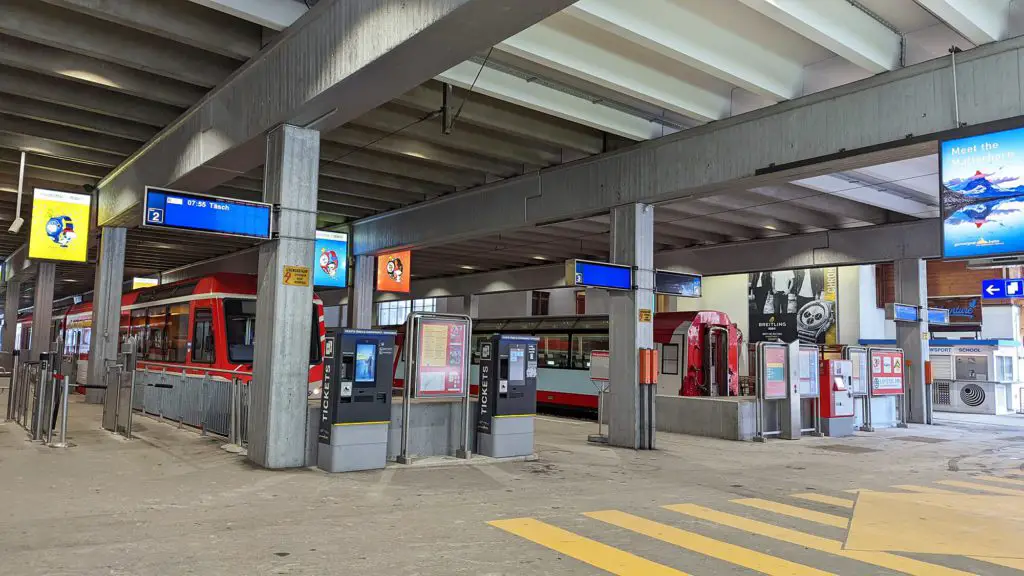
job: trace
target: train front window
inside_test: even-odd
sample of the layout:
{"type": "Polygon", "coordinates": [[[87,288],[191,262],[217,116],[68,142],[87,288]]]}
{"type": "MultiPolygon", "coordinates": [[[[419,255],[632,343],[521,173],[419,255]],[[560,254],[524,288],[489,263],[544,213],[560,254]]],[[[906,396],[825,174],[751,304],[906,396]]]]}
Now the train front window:
{"type": "Polygon", "coordinates": [[[573,367],[577,369],[589,369],[591,352],[595,350],[609,350],[609,336],[606,334],[575,334],[572,339],[572,355],[573,367]]]}
{"type": "Polygon", "coordinates": [[[227,342],[229,360],[234,363],[252,363],[254,350],[256,312],[257,302],[254,300],[224,299],[224,305],[227,342]]]}

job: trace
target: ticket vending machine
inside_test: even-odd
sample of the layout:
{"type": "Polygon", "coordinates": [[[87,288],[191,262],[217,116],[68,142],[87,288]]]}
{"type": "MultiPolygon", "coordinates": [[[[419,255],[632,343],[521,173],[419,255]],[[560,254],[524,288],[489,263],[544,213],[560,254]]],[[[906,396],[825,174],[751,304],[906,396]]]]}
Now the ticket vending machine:
{"type": "Polygon", "coordinates": [[[826,359],[821,366],[820,390],[821,430],[826,436],[836,437],[852,435],[855,427],[854,423],[855,415],[852,379],[854,375],[853,364],[850,360],[832,359],[826,359]]]}
{"type": "Polygon", "coordinates": [[[391,392],[394,381],[395,332],[378,330],[327,329],[324,351],[324,369],[318,440],[317,466],[328,472],[341,472],[384,468],[387,460],[388,433],[391,417],[391,392]]]}
{"type": "Polygon", "coordinates": [[[480,369],[476,452],[485,456],[498,457],[528,456],[534,453],[534,418],[536,411],[536,396],[538,357],[536,337],[503,335],[499,334],[480,344],[480,369]]]}

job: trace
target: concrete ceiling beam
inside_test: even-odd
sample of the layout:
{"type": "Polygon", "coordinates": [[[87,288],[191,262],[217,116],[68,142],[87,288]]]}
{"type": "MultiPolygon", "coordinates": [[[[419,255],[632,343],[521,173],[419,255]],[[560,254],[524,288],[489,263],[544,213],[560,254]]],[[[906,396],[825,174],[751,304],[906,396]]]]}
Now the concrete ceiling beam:
{"type": "Polygon", "coordinates": [[[84,110],[158,127],[164,126],[178,117],[181,111],[173,107],[71,81],[4,66],[0,66],[0,92],[84,110]]]}
{"type": "Polygon", "coordinates": [[[704,17],[699,13],[671,0],[635,0],[625,3],[614,0],[583,0],[566,9],[565,13],[636,44],[752,92],[777,101],[795,98],[801,95],[803,84],[803,65],[778,55],[753,41],[704,17]],[[682,22],[687,23],[684,29],[678,25],[682,22]]]}
{"type": "Polygon", "coordinates": [[[25,151],[36,155],[68,160],[78,163],[91,164],[107,168],[111,168],[122,162],[125,156],[83,148],[76,147],[51,140],[18,132],[5,132],[4,127],[0,124],[0,147],[21,151],[25,151]]]}
{"type": "Polygon", "coordinates": [[[35,0],[6,0],[4,4],[4,18],[0,20],[0,33],[66,50],[208,88],[219,84],[237,68],[237,61],[210,53],[184,44],[156,41],[153,36],[133,29],[115,25],[51,6],[35,0]]]}
{"type": "Polygon", "coordinates": [[[124,94],[138,97],[183,109],[190,107],[206,93],[203,88],[94,58],[0,34],[0,64],[22,69],[124,94]]]}
{"type": "Polygon", "coordinates": [[[818,192],[791,184],[759,187],[751,190],[751,192],[767,198],[783,201],[788,205],[803,207],[818,213],[832,213],[844,223],[859,222],[874,224],[883,224],[891,221],[891,213],[880,208],[852,200],[818,192]]]}
{"type": "Polygon", "coordinates": [[[325,135],[321,142],[321,171],[326,174],[324,166],[339,166],[351,169],[365,169],[388,174],[401,175],[453,188],[463,188],[483,184],[486,180],[486,175],[480,171],[452,169],[418,158],[406,158],[387,153],[330,142],[325,135]]]}
{"type": "MultiPolygon", "coordinates": [[[[452,83],[460,88],[453,90],[454,108],[462,112],[455,124],[466,123],[530,140],[539,140],[555,148],[567,148],[590,154],[603,152],[603,138],[600,131],[553,116],[540,114],[518,106],[513,106],[483,93],[475,87],[473,93],[467,92],[468,85],[452,83]]],[[[397,102],[425,113],[439,109],[443,101],[442,86],[439,82],[428,82],[397,98],[397,102]]]]}
{"type": "Polygon", "coordinates": [[[168,2],[164,0],[43,0],[47,3],[151,34],[238,60],[247,60],[261,49],[262,33],[259,27],[217,11],[212,11],[187,2],[168,2]]]}
{"type": "Polygon", "coordinates": [[[115,137],[44,122],[19,117],[0,113],[0,130],[9,133],[19,133],[44,139],[71,146],[102,152],[127,156],[135,152],[139,147],[138,143],[115,137]]]}
{"type": "MultiPolygon", "coordinates": [[[[26,166],[25,175],[25,179],[40,181],[48,181],[63,184],[66,190],[77,192],[83,192],[82,185],[94,185],[99,179],[64,172],[52,171],[31,166],[26,166]]],[[[16,182],[19,171],[18,164],[0,163],[0,175],[6,176],[9,180],[12,179],[16,182]]]]}
{"type": "Polygon", "coordinates": [[[307,11],[306,5],[298,0],[261,0],[257,2],[250,0],[190,0],[197,4],[276,31],[284,30],[307,11]]]}
{"type": "MultiPolygon", "coordinates": [[[[109,169],[100,166],[55,158],[29,153],[26,157],[26,165],[44,170],[60,172],[93,178],[98,180],[108,173],[109,169]]],[[[0,163],[20,165],[20,151],[13,149],[0,147],[0,163]]]]}
{"type": "Polygon", "coordinates": [[[156,134],[157,130],[153,127],[87,111],[56,105],[18,96],[0,93],[0,112],[23,118],[45,122],[82,130],[123,138],[141,143],[146,142],[156,134]]]}
{"type": "Polygon", "coordinates": [[[924,7],[954,30],[961,34],[976,45],[997,41],[1006,38],[1010,27],[1010,0],[917,0],[918,4],[924,7]]]}
{"type": "Polygon", "coordinates": [[[862,10],[846,0],[738,0],[745,5],[824,47],[871,73],[878,73],[895,69],[900,66],[902,48],[900,35],[890,29],[862,10]]]}
{"type": "Polygon", "coordinates": [[[391,188],[415,194],[419,196],[435,196],[455,191],[455,187],[436,184],[431,182],[403,176],[398,174],[390,174],[371,170],[356,168],[338,163],[321,162],[320,173],[322,177],[328,177],[387,188],[391,188]]]}

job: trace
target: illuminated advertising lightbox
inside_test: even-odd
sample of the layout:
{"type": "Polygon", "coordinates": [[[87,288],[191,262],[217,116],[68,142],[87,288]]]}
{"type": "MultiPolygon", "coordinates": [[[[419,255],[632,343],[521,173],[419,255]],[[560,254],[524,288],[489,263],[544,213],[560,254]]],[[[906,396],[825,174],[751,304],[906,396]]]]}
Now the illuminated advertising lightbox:
{"type": "Polygon", "coordinates": [[[945,141],[940,143],[940,160],[942,236],[943,258],[984,258],[1024,253],[1024,128],[1009,130],[945,141]]]}
{"type": "Polygon", "coordinates": [[[347,287],[347,251],[348,245],[347,234],[336,232],[316,231],[315,251],[314,276],[313,280],[314,286],[342,288],[347,287]]]}
{"type": "Polygon", "coordinates": [[[90,233],[90,219],[91,197],[87,195],[41,189],[36,188],[33,197],[33,209],[30,227],[29,246],[29,258],[33,259],[83,262],[87,261],[87,250],[90,233]]]}
{"type": "Polygon", "coordinates": [[[410,289],[411,263],[411,251],[406,251],[378,255],[376,290],[384,292],[408,293],[410,289]]]}
{"type": "Polygon", "coordinates": [[[132,284],[132,290],[135,290],[143,288],[153,287],[159,285],[159,278],[133,277],[132,284]]]}

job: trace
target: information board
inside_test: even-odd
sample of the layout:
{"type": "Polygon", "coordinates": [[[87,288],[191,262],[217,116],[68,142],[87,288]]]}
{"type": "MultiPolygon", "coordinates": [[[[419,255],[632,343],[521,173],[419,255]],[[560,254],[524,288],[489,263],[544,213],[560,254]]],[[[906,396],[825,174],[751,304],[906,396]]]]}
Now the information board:
{"type": "Polygon", "coordinates": [[[787,397],[787,378],[786,369],[787,349],[785,345],[770,344],[763,347],[762,360],[763,364],[762,369],[763,380],[762,385],[762,394],[764,399],[783,399],[787,397]]]}
{"type": "Polygon", "coordinates": [[[574,259],[566,260],[566,286],[592,287],[619,290],[633,290],[633,270],[631,266],[613,264],[574,259]]]}
{"type": "Polygon", "coordinates": [[[655,270],[655,292],[661,294],[669,294],[683,297],[698,298],[702,297],[702,276],[695,274],[691,274],[667,271],[663,270],[655,270]]]}
{"type": "Polygon", "coordinates": [[[609,351],[592,351],[590,359],[590,380],[598,382],[606,382],[609,380],[610,368],[610,355],[609,351]]]}
{"type": "Polygon", "coordinates": [[[272,205],[264,203],[244,201],[230,198],[210,196],[179,191],[148,187],[145,192],[145,204],[143,212],[143,226],[250,238],[271,239],[272,205]]]}
{"type": "Polygon", "coordinates": [[[862,348],[850,348],[847,355],[852,365],[851,386],[854,396],[864,396],[868,394],[868,388],[869,376],[868,369],[867,350],[862,348]]]}
{"type": "Polygon", "coordinates": [[[875,396],[888,395],[899,395],[904,393],[903,377],[904,373],[904,356],[902,350],[884,349],[869,349],[871,381],[871,395],[875,396]]]}
{"type": "Polygon", "coordinates": [[[817,347],[800,346],[800,362],[799,367],[800,383],[799,390],[801,397],[818,397],[820,394],[820,386],[819,359],[817,347]]]}
{"type": "Polygon", "coordinates": [[[940,325],[947,325],[950,321],[949,309],[937,308],[927,308],[927,318],[929,324],[940,325]]]}
{"type": "Polygon", "coordinates": [[[33,194],[33,208],[29,233],[29,258],[35,260],[54,260],[76,262],[86,262],[90,235],[90,219],[91,197],[87,195],[35,188],[33,194]]]}
{"type": "Polygon", "coordinates": [[[886,319],[898,322],[919,322],[921,317],[918,306],[896,303],[891,303],[886,305],[886,319]]]}
{"type": "Polygon", "coordinates": [[[418,356],[413,394],[417,397],[460,397],[465,395],[466,391],[465,375],[466,371],[467,351],[469,347],[468,326],[467,320],[456,318],[434,318],[424,317],[417,322],[418,340],[418,356]]]}

